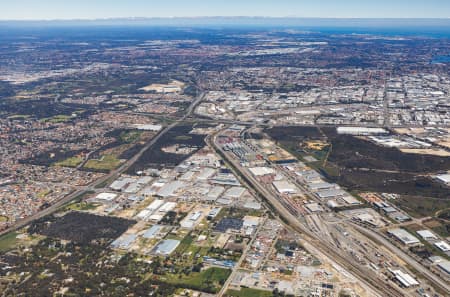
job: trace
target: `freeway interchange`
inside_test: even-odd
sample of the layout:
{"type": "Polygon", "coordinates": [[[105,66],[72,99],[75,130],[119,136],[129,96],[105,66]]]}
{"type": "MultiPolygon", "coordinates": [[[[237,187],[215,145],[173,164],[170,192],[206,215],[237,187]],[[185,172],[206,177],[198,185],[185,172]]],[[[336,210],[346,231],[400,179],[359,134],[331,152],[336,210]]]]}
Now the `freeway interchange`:
{"type": "MultiPolygon", "coordinates": [[[[394,270],[406,264],[414,269],[434,287],[443,292],[450,291],[448,284],[391,243],[385,237],[374,230],[358,225],[339,214],[332,213],[328,210],[322,213],[307,213],[292,205],[292,201],[282,195],[270,184],[262,182],[252,174],[233,152],[224,149],[224,144],[221,137],[226,128],[206,137],[206,142],[211,147],[222,157],[250,190],[263,201],[277,218],[284,223],[286,228],[296,231],[305,247],[313,253],[324,255],[335,265],[361,282],[362,286],[374,296],[412,296],[415,290],[401,287],[388,276],[389,269],[382,268],[382,272],[367,263],[378,261],[377,258],[383,258],[394,270]]],[[[86,193],[94,190],[97,186],[116,178],[138,160],[140,156],[160,139],[168,131],[183,121],[187,120],[204,97],[204,93],[200,93],[187,110],[184,116],[167,126],[155,137],[150,141],[132,158],[115,170],[88,186],[81,188],[53,205],[37,214],[19,222],[11,228],[1,233],[5,233],[25,226],[32,221],[52,213],[65,204],[86,193]]],[[[246,141],[245,136],[246,132],[254,128],[253,123],[231,122],[221,122],[222,125],[246,125],[233,141],[239,142],[256,154],[262,156],[267,165],[284,176],[286,180],[293,184],[300,190],[301,194],[310,200],[320,203],[320,199],[312,193],[285,167],[272,161],[255,145],[246,141]]],[[[232,277],[231,276],[219,294],[220,297],[226,290],[232,277]]],[[[239,268],[239,264],[235,266],[233,273],[239,268]]]]}

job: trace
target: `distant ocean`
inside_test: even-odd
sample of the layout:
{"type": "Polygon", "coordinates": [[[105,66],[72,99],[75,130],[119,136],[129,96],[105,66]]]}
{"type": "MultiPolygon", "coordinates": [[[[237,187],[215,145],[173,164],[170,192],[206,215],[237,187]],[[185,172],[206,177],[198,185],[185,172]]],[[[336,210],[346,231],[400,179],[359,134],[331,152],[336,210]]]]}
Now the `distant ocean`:
{"type": "Polygon", "coordinates": [[[318,31],[323,33],[332,34],[366,34],[388,36],[402,36],[419,37],[442,38],[450,38],[450,27],[385,27],[344,27],[340,28],[332,27],[315,27],[313,28],[308,28],[312,31],[318,31]]]}
{"type": "Polygon", "coordinates": [[[433,58],[432,63],[436,64],[437,63],[450,63],[450,55],[446,55],[448,56],[437,56],[433,58]]]}
{"type": "Polygon", "coordinates": [[[292,29],[327,34],[368,34],[386,36],[410,36],[436,38],[450,38],[450,19],[331,19],[309,18],[279,18],[249,17],[205,17],[203,18],[173,18],[111,19],[84,21],[80,20],[66,21],[0,21],[0,34],[4,36],[10,36],[18,32],[23,33],[27,32],[47,34],[51,32],[56,33],[85,33],[106,32],[111,33],[115,31],[125,30],[143,33],[144,32],[163,30],[168,31],[172,29],[190,28],[212,30],[263,30],[292,29]]]}

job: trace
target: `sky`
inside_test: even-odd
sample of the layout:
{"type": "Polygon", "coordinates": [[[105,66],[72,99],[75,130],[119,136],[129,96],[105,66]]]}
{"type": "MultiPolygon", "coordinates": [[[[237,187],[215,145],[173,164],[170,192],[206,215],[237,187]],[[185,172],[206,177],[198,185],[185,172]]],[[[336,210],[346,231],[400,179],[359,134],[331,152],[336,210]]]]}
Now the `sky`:
{"type": "Polygon", "coordinates": [[[212,16],[255,16],[278,17],[308,17],[331,18],[450,18],[450,0],[0,0],[0,20],[44,20],[67,19],[90,19],[140,17],[189,17],[212,16]]]}

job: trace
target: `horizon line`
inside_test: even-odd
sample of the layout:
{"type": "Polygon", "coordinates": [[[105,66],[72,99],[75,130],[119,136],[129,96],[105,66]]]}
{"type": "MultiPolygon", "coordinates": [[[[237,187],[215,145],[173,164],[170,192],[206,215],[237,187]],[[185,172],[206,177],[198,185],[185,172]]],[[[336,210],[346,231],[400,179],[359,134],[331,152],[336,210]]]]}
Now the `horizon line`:
{"type": "Polygon", "coordinates": [[[296,19],[325,20],[450,20],[450,17],[335,17],[295,16],[238,16],[240,15],[232,16],[222,16],[219,15],[215,16],[166,16],[132,17],[134,16],[126,17],[118,17],[96,18],[70,18],[66,19],[62,18],[40,19],[0,19],[0,22],[48,22],[81,21],[103,21],[126,20],[163,20],[186,19],[212,19],[216,18],[229,19],[237,18],[256,19],[296,19]]]}

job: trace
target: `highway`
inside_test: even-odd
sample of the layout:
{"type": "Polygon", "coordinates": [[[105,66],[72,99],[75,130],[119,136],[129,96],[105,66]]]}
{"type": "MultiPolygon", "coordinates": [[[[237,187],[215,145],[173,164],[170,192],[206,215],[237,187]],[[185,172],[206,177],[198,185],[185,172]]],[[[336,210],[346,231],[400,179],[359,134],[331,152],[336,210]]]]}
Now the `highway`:
{"type": "Polygon", "coordinates": [[[211,146],[234,168],[243,176],[247,184],[269,203],[275,211],[278,216],[282,218],[287,225],[296,231],[301,233],[304,241],[309,243],[309,246],[322,254],[324,254],[351,273],[355,279],[359,279],[371,291],[378,296],[387,296],[394,297],[407,296],[396,288],[384,282],[372,274],[369,270],[354,263],[353,259],[348,259],[340,254],[335,246],[331,246],[328,242],[325,242],[314,234],[301,223],[296,216],[294,216],[288,208],[280,202],[280,200],[271,193],[263,186],[233,158],[229,157],[227,153],[223,150],[221,146],[216,143],[216,139],[217,133],[211,137],[207,137],[207,143],[211,146]]]}
{"type": "MultiPolygon", "coordinates": [[[[352,227],[365,236],[370,238],[374,238],[388,248],[388,250],[399,257],[409,265],[419,272],[432,283],[435,287],[439,287],[443,291],[450,292],[450,287],[447,282],[446,282],[428,269],[419,263],[417,261],[402,250],[394,245],[381,234],[372,229],[364,228],[350,221],[348,222],[352,227]]],[[[295,177],[291,176],[288,172],[286,176],[287,176],[290,181],[302,190],[304,194],[313,199],[317,202],[321,203],[320,199],[319,199],[312,193],[304,187],[304,185],[300,184],[295,177]]],[[[267,162],[279,169],[283,171],[281,167],[271,162],[263,153],[259,152],[258,153],[264,156],[267,162]]],[[[337,213],[337,218],[344,220],[346,218],[337,213]]]]}
{"type": "Polygon", "coordinates": [[[170,130],[189,117],[193,112],[195,108],[204,98],[205,94],[204,92],[200,92],[198,96],[191,103],[183,117],[180,118],[164,128],[153,138],[134,156],[119,167],[108,174],[98,179],[89,185],[79,189],[66,196],[50,206],[35,214],[18,221],[10,227],[0,232],[0,236],[24,227],[34,221],[50,214],[54,212],[63,206],[76,198],[81,196],[91,191],[95,191],[96,187],[110,180],[116,179],[124,172],[130,168],[140,157],[164,135],[170,130]]]}

